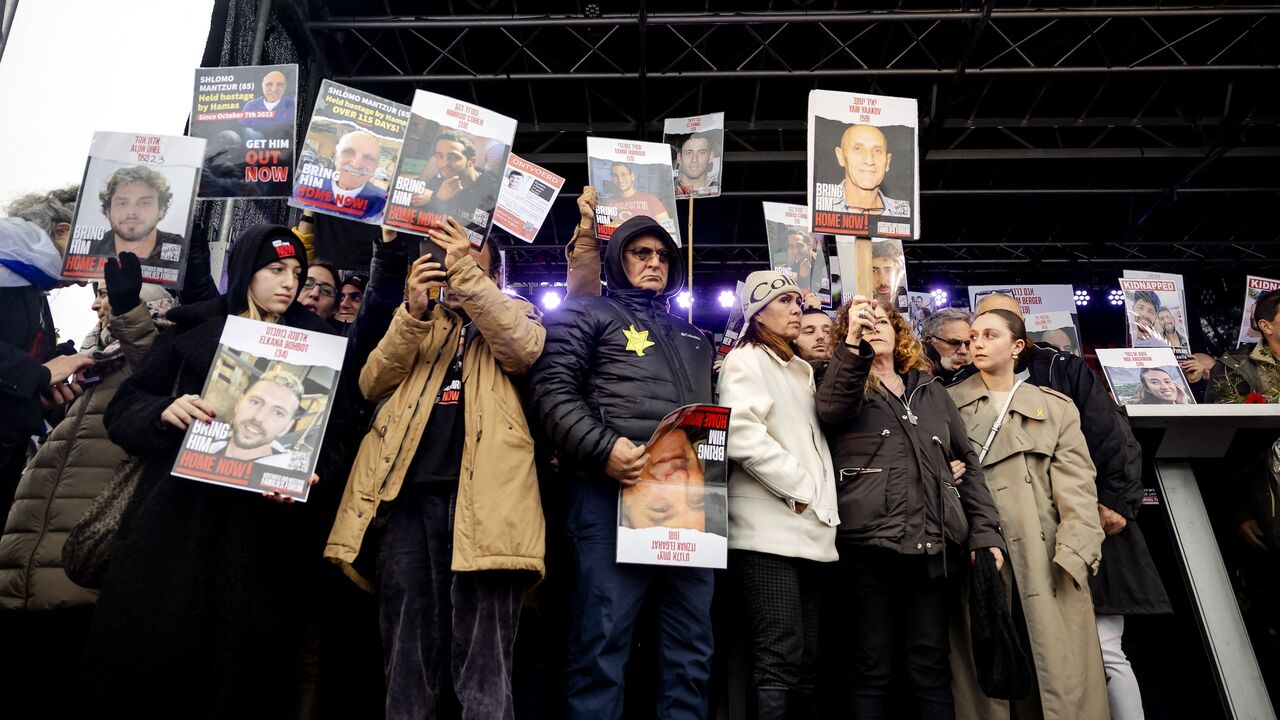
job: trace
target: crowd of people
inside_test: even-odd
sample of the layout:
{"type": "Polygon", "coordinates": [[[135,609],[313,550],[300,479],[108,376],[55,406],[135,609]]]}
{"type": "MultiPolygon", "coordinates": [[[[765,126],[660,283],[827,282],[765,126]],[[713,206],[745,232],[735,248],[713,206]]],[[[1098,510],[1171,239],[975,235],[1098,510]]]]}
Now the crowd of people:
{"type": "MultiPolygon", "coordinates": [[[[0,549],[0,628],[25,661],[4,669],[6,679],[49,691],[47,716],[315,718],[327,684],[350,682],[330,647],[380,646],[383,692],[375,700],[388,718],[513,718],[518,700],[516,642],[527,605],[556,596],[540,587],[559,582],[566,607],[557,689],[544,698],[554,717],[622,718],[634,648],[653,643],[657,717],[702,718],[740,691],[758,718],[1142,718],[1142,695],[1122,643],[1126,617],[1173,612],[1136,520],[1143,498],[1141,449],[1104,384],[1082,358],[1028,338],[1019,303],[1007,295],[989,295],[973,313],[947,308],[929,315],[919,338],[883,285],[849,299],[832,319],[787,274],[757,270],[742,285],[745,325],[736,347],[716,366],[713,338],[669,310],[686,274],[682,252],[658,221],[640,214],[621,224],[603,248],[595,239],[595,192],[588,186],[578,201],[581,219],[567,248],[569,297],[549,315],[504,291],[495,239],[478,252],[453,218],[430,231],[444,262],[387,228],[367,268],[343,268],[313,255],[314,219],[305,213],[295,228],[257,224],[237,234],[220,293],[204,241],[193,240],[180,293],[143,282],[137,255],[125,252],[109,262],[92,304],[100,322],[78,347],[61,344],[44,294],[56,286],[76,192],[73,188],[23,197],[0,220],[0,390],[7,411],[0,423],[0,501],[8,514],[0,549]],[[228,316],[347,337],[346,355],[308,503],[235,491],[170,475],[185,429],[217,415],[202,393],[228,316]],[[716,403],[729,407],[728,571],[617,563],[618,488],[635,485],[650,458],[645,444],[665,416],[682,405],[716,403]],[[67,539],[90,504],[126,480],[132,485],[96,574],[71,570],[67,539]],[[749,671],[735,682],[714,678],[716,584],[745,612],[749,671]]],[[[1280,400],[1280,294],[1268,294],[1253,307],[1260,342],[1244,354],[1189,360],[1196,389],[1212,401],[1280,400]]],[[[1241,515],[1241,532],[1261,550],[1280,551],[1280,522],[1272,500],[1241,515]]],[[[1258,498],[1274,497],[1272,476],[1259,472],[1258,498]]]]}

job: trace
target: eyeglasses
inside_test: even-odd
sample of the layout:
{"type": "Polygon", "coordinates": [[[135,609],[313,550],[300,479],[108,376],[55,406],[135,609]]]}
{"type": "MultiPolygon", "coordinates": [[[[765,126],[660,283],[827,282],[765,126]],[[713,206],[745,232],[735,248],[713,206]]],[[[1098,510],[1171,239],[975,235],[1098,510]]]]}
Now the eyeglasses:
{"type": "Polygon", "coordinates": [[[646,264],[656,253],[661,264],[670,264],[675,256],[674,252],[668,249],[657,249],[646,247],[640,247],[627,250],[627,252],[641,262],[646,264]]]}
{"type": "Polygon", "coordinates": [[[328,298],[334,298],[337,292],[335,287],[327,283],[317,281],[311,278],[307,278],[304,282],[303,287],[303,291],[309,291],[318,288],[321,296],[328,298]]]}
{"type": "Polygon", "coordinates": [[[932,335],[931,338],[936,341],[944,343],[952,349],[957,350],[962,346],[967,349],[970,348],[971,340],[954,340],[932,335]]]}

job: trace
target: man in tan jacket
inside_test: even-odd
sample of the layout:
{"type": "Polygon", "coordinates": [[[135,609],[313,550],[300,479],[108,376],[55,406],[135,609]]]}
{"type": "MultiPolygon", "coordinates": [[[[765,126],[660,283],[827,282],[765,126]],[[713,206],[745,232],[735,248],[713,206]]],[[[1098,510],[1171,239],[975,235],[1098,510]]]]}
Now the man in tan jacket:
{"type": "MultiPolygon", "coordinates": [[[[446,252],[444,267],[423,255],[410,268],[406,301],[397,307],[389,329],[360,373],[359,386],[369,402],[384,402],[358,453],[325,553],[360,585],[377,593],[387,687],[387,719],[435,717],[438,700],[452,691],[461,705],[463,718],[512,718],[511,679],[513,646],[524,592],[544,573],[544,524],[535,470],[533,444],[514,379],[526,373],[542,353],[545,332],[532,305],[500,292],[492,250],[472,251],[462,226],[451,218],[430,236],[446,252]]],[[[369,287],[365,303],[378,302],[376,294],[393,290],[369,287]]]]}

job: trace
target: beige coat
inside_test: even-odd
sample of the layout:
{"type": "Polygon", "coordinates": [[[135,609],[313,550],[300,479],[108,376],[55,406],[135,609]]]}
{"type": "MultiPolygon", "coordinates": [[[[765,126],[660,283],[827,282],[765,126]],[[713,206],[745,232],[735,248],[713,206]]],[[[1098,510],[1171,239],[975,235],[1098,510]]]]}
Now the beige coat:
{"type": "MultiPolygon", "coordinates": [[[[1023,383],[1011,403],[1009,417],[995,439],[982,465],[988,486],[995,499],[1010,554],[1003,573],[1007,588],[1014,578],[1025,619],[1044,718],[1056,720],[1105,720],[1110,717],[1106,684],[1087,577],[1097,572],[1104,536],[1098,516],[1094,469],[1081,430],[1079,413],[1069,398],[1057,392],[1023,383]]],[[[954,624],[952,662],[958,719],[998,720],[1010,718],[1009,702],[987,699],[977,685],[969,643],[968,610],[964,608],[961,621],[954,624]]],[[[999,409],[994,404],[979,374],[949,389],[963,419],[975,451],[980,452],[999,409]]]]}
{"type": "MultiPolygon", "coordinates": [[[[448,280],[480,334],[468,343],[463,360],[465,440],[455,512],[452,569],[457,572],[498,569],[544,572],[545,528],[534,461],[533,442],[513,377],[525,374],[541,354],[546,333],[531,304],[503,294],[470,257],[448,268],[448,280]]],[[[425,321],[412,317],[404,305],[397,309],[388,331],[361,370],[359,384],[363,395],[373,403],[388,398],[359,448],[324,554],[336,563],[362,588],[372,589],[363,572],[365,557],[357,563],[368,528],[382,503],[394,500],[401,490],[405,476],[426,427],[432,405],[454,354],[462,327],[460,317],[436,303],[425,321]]]]}

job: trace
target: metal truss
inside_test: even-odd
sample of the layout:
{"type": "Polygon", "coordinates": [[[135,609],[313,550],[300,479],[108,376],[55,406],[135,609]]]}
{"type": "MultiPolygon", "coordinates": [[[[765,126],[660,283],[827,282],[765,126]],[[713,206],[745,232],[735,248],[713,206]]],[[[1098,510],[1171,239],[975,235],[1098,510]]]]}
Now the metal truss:
{"type": "MultiPolygon", "coordinates": [[[[300,15],[308,46],[323,62],[325,76],[404,102],[420,86],[492,107],[520,120],[515,146],[522,156],[568,177],[567,191],[583,184],[586,135],[658,139],[664,117],[726,111],[725,191],[698,223],[714,223],[697,249],[697,272],[709,278],[757,267],[764,261],[763,231],[757,225],[759,199],[803,202],[805,173],[805,96],[816,86],[917,98],[920,104],[921,183],[926,236],[906,250],[912,262],[937,273],[977,273],[1031,270],[1115,274],[1120,267],[1220,268],[1244,258],[1268,264],[1280,235],[1264,215],[1278,194],[1272,169],[1280,147],[1280,3],[1228,4],[1062,0],[1038,8],[1039,2],[903,0],[562,0],[443,0],[422,16],[422,4],[405,1],[309,0],[300,15]]],[[[564,268],[560,247],[541,244],[511,248],[513,276],[548,283],[564,268]]],[[[564,193],[539,244],[561,241],[554,229],[574,223],[573,192],[564,193]]]]}

